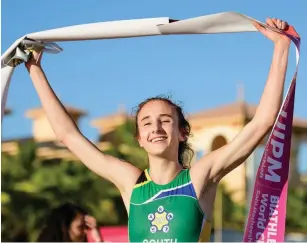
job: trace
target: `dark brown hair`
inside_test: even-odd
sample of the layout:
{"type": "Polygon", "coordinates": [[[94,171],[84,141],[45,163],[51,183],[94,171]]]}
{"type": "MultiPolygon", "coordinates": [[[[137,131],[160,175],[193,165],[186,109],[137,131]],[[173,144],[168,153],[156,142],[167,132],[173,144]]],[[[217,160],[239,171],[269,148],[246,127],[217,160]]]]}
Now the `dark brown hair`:
{"type": "Polygon", "coordinates": [[[48,218],[36,242],[71,242],[69,234],[69,229],[72,222],[78,214],[85,215],[88,213],[85,210],[78,206],[74,204],[70,203],[66,203],[56,208],[52,209],[48,218]]]}
{"type": "Polygon", "coordinates": [[[178,123],[179,127],[178,128],[183,134],[186,140],[179,142],[178,157],[179,163],[184,166],[189,166],[191,160],[195,152],[191,149],[190,145],[187,140],[191,135],[191,128],[189,123],[185,117],[182,109],[180,105],[172,101],[170,97],[164,96],[155,96],[157,97],[152,97],[147,99],[141,103],[136,107],[135,118],[135,135],[137,138],[139,134],[138,125],[137,118],[138,120],[138,115],[143,106],[149,102],[154,101],[162,101],[173,107],[175,109],[178,119],[178,123]]]}

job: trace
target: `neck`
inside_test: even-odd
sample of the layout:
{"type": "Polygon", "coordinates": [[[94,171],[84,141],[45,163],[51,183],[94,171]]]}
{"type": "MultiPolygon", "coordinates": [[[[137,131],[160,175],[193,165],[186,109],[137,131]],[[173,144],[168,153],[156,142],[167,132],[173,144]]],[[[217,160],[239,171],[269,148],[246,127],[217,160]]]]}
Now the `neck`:
{"type": "Polygon", "coordinates": [[[159,157],[149,156],[150,174],[151,179],[156,183],[161,185],[166,184],[172,181],[178,174],[182,169],[182,165],[180,164],[179,164],[178,160],[172,160],[164,158],[159,157]]]}

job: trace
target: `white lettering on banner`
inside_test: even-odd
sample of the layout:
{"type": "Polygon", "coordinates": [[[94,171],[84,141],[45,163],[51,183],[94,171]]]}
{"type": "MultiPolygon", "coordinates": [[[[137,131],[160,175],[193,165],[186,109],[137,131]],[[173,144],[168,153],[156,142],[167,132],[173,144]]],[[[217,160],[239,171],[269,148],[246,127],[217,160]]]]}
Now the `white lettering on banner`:
{"type": "Polygon", "coordinates": [[[260,243],[264,242],[264,234],[261,232],[257,232],[256,235],[257,242],[262,242],[260,243]]]}
{"type": "Polygon", "coordinates": [[[264,231],[267,227],[267,238],[268,242],[276,242],[275,238],[273,237],[277,235],[278,215],[278,207],[279,197],[277,196],[271,195],[269,200],[269,198],[268,194],[262,194],[261,197],[261,203],[259,207],[259,212],[257,224],[257,228],[261,230],[262,231],[257,232],[256,235],[257,242],[264,242],[265,238],[264,235],[264,231]],[[268,204],[269,202],[269,219],[267,218],[265,214],[268,204]]]}
{"type": "Polygon", "coordinates": [[[257,223],[257,228],[260,229],[264,230],[265,228],[266,217],[265,216],[265,211],[267,206],[268,198],[268,194],[262,194],[261,197],[262,198],[261,201],[259,209],[259,211],[257,223]]]}
{"type": "Polygon", "coordinates": [[[150,239],[145,239],[144,238],[143,243],[177,243],[177,238],[173,239],[156,239],[158,240],[150,239]]]}
{"type": "Polygon", "coordinates": [[[261,232],[257,232],[256,237],[257,242],[263,243],[264,241],[264,234],[261,232]]]}
{"type": "MultiPolygon", "coordinates": [[[[281,162],[276,160],[281,158],[283,154],[284,148],[284,144],[283,142],[279,142],[274,139],[271,139],[270,143],[272,146],[272,151],[274,159],[269,156],[267,157],[267,161],[269,165],[267,174],[265,174],[265,180],[271,181],[274,182],[280,182],[280,176],[277,172],[278,169],[279,171],[282,167],[282,163],[281,162]]],[[[273,135],[283,140],[285,139],[285,134],[278,131],[274,130],[273,135]]],[[[278,121],[276,126],[281,129],[284,130],[286,129],[286,125],[278,121]]],[[[287,119],[287,113],[284,111],[282,111],[280,115],[287,119]]]]}
{"type": "Polygon", "coordinates": [[[273,133],[274,136],[280,138],[281,139],[285,139],[285,134],[282,133],[276,130],[274,130],[273,133]]]}
{"type": "Polygon", "coordinates": [[[283,130],[285,130],[285,126],[286,128],[285,124],[283,124],[278,121],[276,125],[277,127],[283,130]]]}
{"type": "Polygon", "coordinates": [[[276,240],[274,238],[277,234],[278,218],[278,207],[279,197],[277,196],[271,195],[270,198],[270,210],[269,214],[270,218],[270,222],[268,224],[268,232],[267,238],[269,242],[276,242],[276,240]],[[273,239],[271,237],[273,236],[273,239]]]}
{"type": "Polygon", "coordinates": [[[273,154],[275,158],[281,158],[281,157],[283,153],[284,144],[273,139],[271,140],[271,144],[273,147],[273,154]]]}
{"type": "Polygon", "coordinates": [[[255,222],[255,218],[258,206],[260,191],[261,190],[257,190],[256,192],[255,203],[253,209],[252,217],[251,220],[251,224],[249,230],[249,234],[248,241],[251,242],[252,240],[252,235],[255,222]]]}
{"type": "Polygon", "coordinates": [[[268,157],[267,161],[270,165],[268,167],[268,174],[265,175],[265,179],[274,182],[280,182],[280,176],[274,171],[281,168],[281,162],[278,161],[273,159],[270,157],[268,157]]]}

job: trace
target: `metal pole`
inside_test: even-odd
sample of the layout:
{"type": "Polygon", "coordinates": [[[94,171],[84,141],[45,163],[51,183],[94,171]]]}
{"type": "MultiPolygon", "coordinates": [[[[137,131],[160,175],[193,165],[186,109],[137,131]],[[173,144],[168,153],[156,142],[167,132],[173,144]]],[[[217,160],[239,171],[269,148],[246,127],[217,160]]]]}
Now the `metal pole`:
{"type": "Polygon", "coordinates": [[[222,198],[222,193],[221,186],[218,186],[217,191],[215,206],[214,215],[214,241],[217,242],[222,242],[222,229],[223,217],[222,198]]]}

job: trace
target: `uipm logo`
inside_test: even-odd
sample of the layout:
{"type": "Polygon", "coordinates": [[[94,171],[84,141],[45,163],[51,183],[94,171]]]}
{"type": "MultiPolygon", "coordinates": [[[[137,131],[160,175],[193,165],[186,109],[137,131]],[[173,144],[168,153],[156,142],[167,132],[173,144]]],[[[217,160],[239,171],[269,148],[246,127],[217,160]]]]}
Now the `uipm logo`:
{"type": "MultiPolygon", "coordinates": [[[[282,162],[278,160],[283,156],[284,150],[285,132],[281,132],[286,130],[286,125],[278,121],[276,125],[281,131],[274,130],[273,133],[274,136],[283,141],[279,142],[272,138],[270,142],[270,144],[272,147],[272,152],[273,156],[271,157],[269,156],[267,157],[268,169],[267,173],[265,175],[265,180],[267,180],[273,182],[280,182],[281,178],[277,170],[280,170],[282,167],[282,162]]],[[[287,118],[287,113],[284,111],[282,111],[281,114],[282,117],[287,118]]]]}

